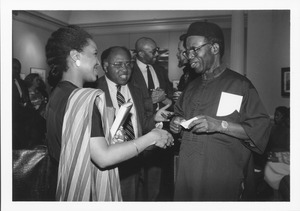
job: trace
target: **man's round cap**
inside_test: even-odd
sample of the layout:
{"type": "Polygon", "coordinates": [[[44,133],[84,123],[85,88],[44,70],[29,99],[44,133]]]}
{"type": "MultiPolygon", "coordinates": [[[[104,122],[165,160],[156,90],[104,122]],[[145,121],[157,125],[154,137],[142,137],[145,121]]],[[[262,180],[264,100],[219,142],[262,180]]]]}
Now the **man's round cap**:
{"type": "Polygon", "coordinates": [[[193,22],[189,27],[186,34],[185,35],[186,38],[190,36],[203,36],[207,38],[215,38],[219,39],[223,41],[224,39],[223,33],[221,29],[218,25],[213,23],[207,22],[201,21],[203,22],[198,21],[200,22],[193,22]]]}
{"type": "Polygon", "coordinates": [[[182,41],[184,41],[187,35],[188,34],[182,34],[179,39],[182,41]]]}

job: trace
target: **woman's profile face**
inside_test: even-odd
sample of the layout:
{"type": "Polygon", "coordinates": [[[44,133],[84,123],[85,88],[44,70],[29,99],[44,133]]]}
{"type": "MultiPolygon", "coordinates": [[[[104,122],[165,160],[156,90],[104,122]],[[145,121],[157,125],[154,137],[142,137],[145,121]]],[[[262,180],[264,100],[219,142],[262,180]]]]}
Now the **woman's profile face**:
{"type": "Polygon", "coordinates": [[[39,87],[40,83],[40,78],[39,77],[35,77],[32,82],[32,86],[36,87],[35,88],[39,87]]]}
{"type": "Polygon", "coordinates": [[[81,56],[80,57],[80,67],[79,67],[82,71],[82,75],[84,82],[93,82],[97,80],[98,71],[98,67],[100,64],[99,60],[98,59],[98,51],[96,43],[93,40],[89,39],[88,40],[88,45],[84,47],[82,52],[80,52],[81,56]]]}

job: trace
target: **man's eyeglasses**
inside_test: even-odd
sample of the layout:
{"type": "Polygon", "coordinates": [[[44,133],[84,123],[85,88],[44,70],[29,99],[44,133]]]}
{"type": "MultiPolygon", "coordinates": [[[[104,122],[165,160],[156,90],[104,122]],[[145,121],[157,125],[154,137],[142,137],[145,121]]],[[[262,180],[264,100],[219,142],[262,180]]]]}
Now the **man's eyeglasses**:
{"type": "Polygon", "coordinates": [[[160,48],[158,47],[157,47],[151,51],[148,51],[153,55],[154,55],[159,52],[160,48]]]}
{"type": "Polygon", "coordinates": [[[183,53],[183,57],[184,55],[186,58],[190,58],[188,57],[192,54],[193,56],[197,56],[195,55],[205,46],[209,44],[212,44],[210,43],[206,43],[198,47],[192,47],[191,49],[183,51],[182,55],[183,53]]]}
{"type": "Polygon", "coordinates": [[[133,66],[131,61],[126,61],[128,62],[121,62],[109,63],[110,65],[118,69],[125,68],[132,68],[132,66],[133,66]]]}

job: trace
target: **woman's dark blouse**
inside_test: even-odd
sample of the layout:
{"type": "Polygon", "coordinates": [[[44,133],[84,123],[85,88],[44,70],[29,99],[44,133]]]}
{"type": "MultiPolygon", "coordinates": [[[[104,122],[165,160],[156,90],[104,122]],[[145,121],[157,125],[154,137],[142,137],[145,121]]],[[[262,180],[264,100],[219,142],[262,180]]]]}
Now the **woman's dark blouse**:
{"type": "MultiPolygon", "coordinates": [[[[51,94],[49,102],[47,106],[46,114],[47,126],[47,143],[49,151],[50,156],[54,158],[58,162],[59,162],[61,147],[61,141],[63,122],[65,111],[66,106],[70,95],[74,90],[79,88],[70,82],[66,81],[62,81],[56,87],[51,94]]],[[[92,118],[92,122],[91,137],[104,137],[101,120],[101,116],[96,106],[94,105],[92,118]]]]}

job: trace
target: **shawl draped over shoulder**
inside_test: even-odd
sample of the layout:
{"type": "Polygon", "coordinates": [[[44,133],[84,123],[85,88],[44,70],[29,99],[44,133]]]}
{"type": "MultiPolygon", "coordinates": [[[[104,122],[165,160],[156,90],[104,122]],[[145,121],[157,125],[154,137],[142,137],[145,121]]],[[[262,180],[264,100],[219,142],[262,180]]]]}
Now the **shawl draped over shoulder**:
{"type": "Polygon", "coordinates": [[[109,129],[111,125],[108,118],[109,113],[106,106],[105,95],[103,91],[98,89],[84,88],[78,88],[73,91],[68,100],[63,123],[61,152],[59,164],[57,189],[56,194],[56,199],[62,201],[122,201],[119,177],[118,168],[112,168],[108,170],[101,170],[91,161],[90,147],[89,143],[90,141],[93,108],[95,103],[101,115],[103,129],[108,146],[111,145],[111,139],[109,135],[109,129]]]}

